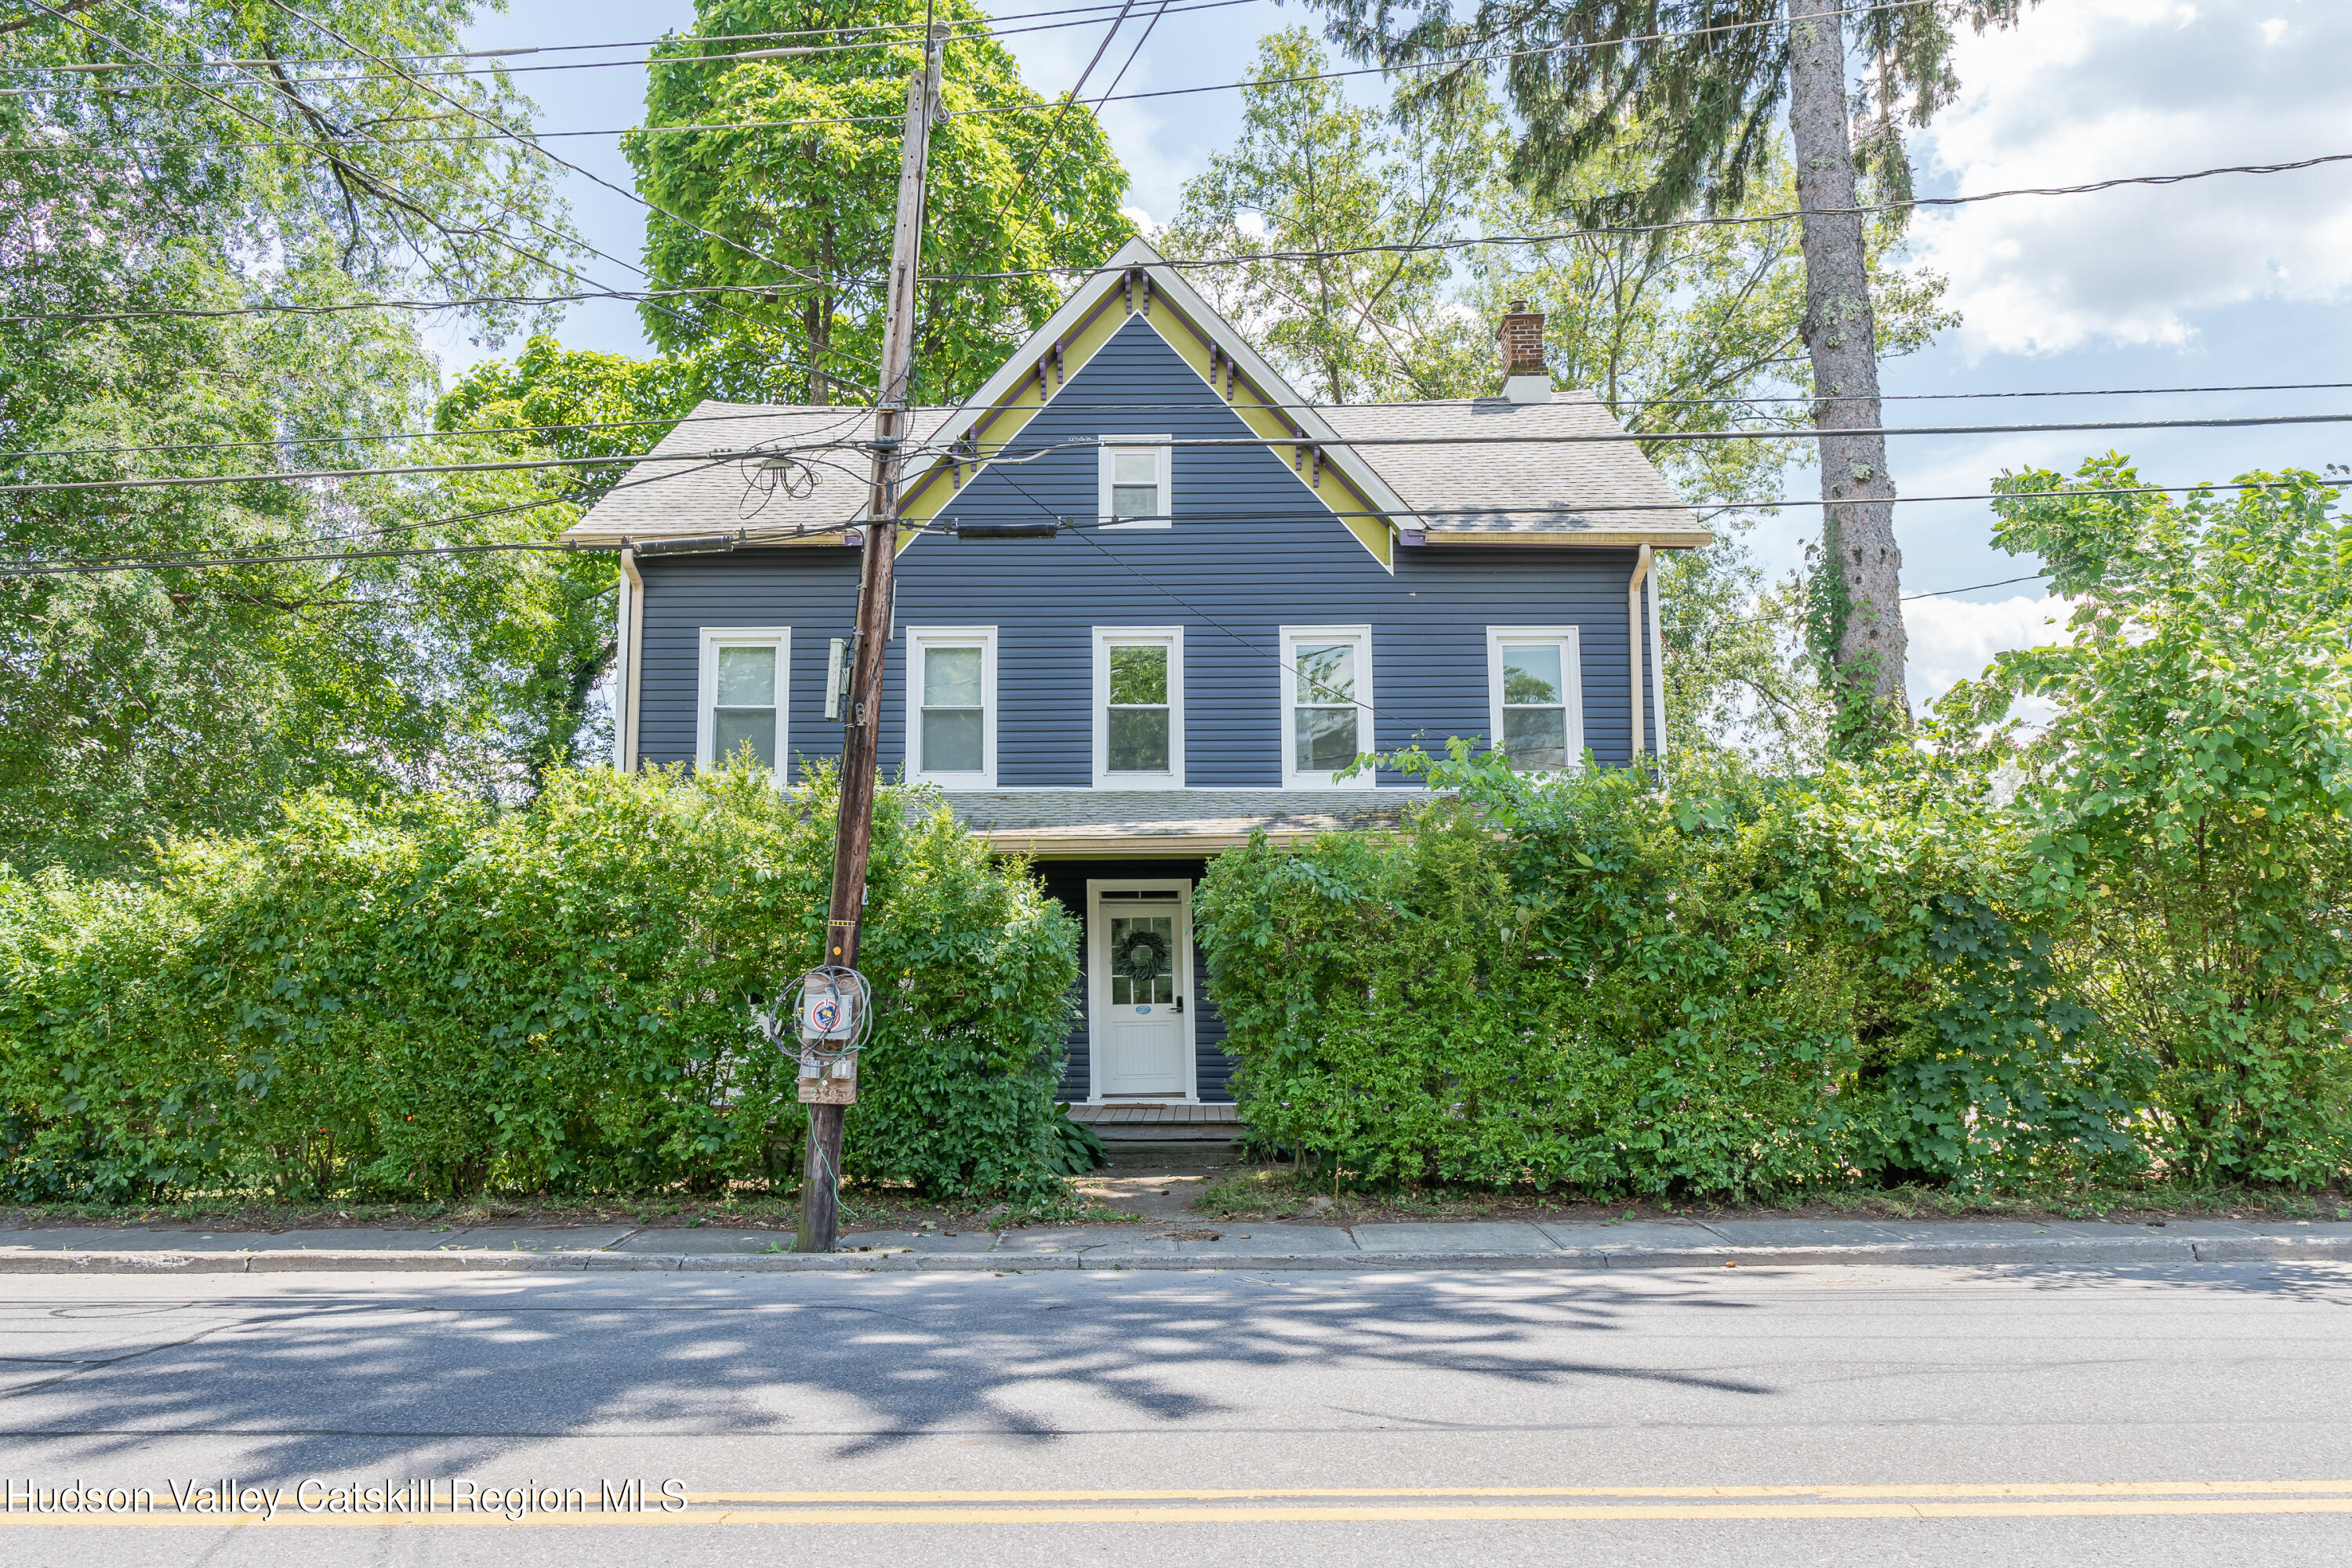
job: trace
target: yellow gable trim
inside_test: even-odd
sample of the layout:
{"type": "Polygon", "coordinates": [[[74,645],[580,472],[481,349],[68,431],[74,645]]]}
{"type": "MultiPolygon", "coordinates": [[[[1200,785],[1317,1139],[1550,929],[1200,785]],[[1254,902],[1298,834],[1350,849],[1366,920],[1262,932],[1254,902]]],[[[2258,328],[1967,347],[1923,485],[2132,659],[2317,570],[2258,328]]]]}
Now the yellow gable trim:
{"type": "MultiPolygon", "coordinates": [[[[1028,374],[974,426],[980,431],[980,461],[966,460],[967,485],[988,467],[986,453],[1005,448],[1130,320],[1140,319],[1192,370],[1221,402],[1224,394],[1210,380],[1212,338],[1161,295],[1154,298],[1150,313],[1126,310],[1115,289],[1064,344],[1062,374],[1055,379],[1050,362],[1052,344],[1041,345],[1053,391],[1041,396],[1033,353],[1028,374]],[[1180,320],[1187,331],[1173,336],[1160,325],[1163,316],[1180,320]]],[[[1372,503],[1328,460],[1310,491],[1382,566],[1393,571],[1393,533],[1372,503]]],[[[907,549],[961,491],[952,479],[953,464],[941,457],[906,489],[901,504],[898,550],[907,549]]],[[[1244,372],[1236,372],[1235,401],[1227,405],[1255,435],[1270,439],[1290,439],[1295,428],[1276,410],[1241,398],[1265,396],[1244,372]]],[[[1294,447],[1267,448],[1289,459],[1303,487],[1307,485],[1306,451],[1317,442],[1303,437],[1294,447]]],[[[1024,353],[1039,347],[1034,339],[1024,353]]]]}

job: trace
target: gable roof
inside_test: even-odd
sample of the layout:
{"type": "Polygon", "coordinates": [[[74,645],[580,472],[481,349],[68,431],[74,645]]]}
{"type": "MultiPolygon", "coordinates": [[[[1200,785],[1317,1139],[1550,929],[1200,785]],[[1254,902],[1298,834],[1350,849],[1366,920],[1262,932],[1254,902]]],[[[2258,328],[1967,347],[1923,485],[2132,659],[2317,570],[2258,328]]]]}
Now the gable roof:
{"type": "MultiPolygon", "coordinates": [[[[1119,329],[1140,316],[1255,434],[1297,468],[1309,451],[1319,458],[1312,492],[1371,554],[1392,569],[1394,542],[1695,546],[1713,540],[1607,410],[1588,393],[1558,394],[1549,404],[1516,404],[1495,398],[1385,405],[1316,405],[1299,395],[1153,248],[1138,238],[1097,269],[962,405],[910,409],[908,436],[931,460],[909,468],[901,489],[902,547],[999,453],[1119,329]],[[959,461],[941,452],[959,442],[968,449],[959,461]]],[[[709,458],[707,454],[866,437],[872,412],[850,406],[753,405],[706,402],[563,537],[590,545],[713,532],[740,533],[745,543],[836,542],[867,503],[864,457],[842,452],[803,471],[804,495],[765,479],[756,457],[709,458]]]]}

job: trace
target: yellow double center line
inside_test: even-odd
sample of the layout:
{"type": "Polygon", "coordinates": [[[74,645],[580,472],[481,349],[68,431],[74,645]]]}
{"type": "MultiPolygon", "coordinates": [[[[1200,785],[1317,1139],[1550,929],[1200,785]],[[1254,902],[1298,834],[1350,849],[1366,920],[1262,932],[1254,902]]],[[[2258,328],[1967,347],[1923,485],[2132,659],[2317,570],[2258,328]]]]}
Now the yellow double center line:
{"type": "Polygon", "coordinates": [[[477,1527],[514,1528],[980,1524],[1040,1525],[1421,1521],[1549,1521],[1896,1519],[1901,1520],[2329,1514],[2352,1513],[2352,1479],[1963,1483],[1861,1485],[1249,1489],[1108,1490],[749,1491],[689,1494],[684,1511],[530,1513],[519,1520],[487,1511],[378,1514],[303,1513],[282,1504],[272,1520],[260,1514],[211,1515],[166,1510],[146,1514],[0,1514],[0,1525],[128,1528],[477,1527]]]}

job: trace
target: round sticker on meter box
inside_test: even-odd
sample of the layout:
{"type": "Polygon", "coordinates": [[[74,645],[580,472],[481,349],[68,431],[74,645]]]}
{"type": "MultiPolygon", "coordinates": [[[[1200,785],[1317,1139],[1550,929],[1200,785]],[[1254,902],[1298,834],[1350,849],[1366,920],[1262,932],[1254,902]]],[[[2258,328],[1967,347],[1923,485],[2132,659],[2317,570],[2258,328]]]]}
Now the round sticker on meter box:
{"type": "Polygon", "coordinates": [[[803,1040],[837,1043],[853,1040],[857,1033],[860,987],[854,973],[816,972],[803,976],[800,1030],[803,1040]]]}

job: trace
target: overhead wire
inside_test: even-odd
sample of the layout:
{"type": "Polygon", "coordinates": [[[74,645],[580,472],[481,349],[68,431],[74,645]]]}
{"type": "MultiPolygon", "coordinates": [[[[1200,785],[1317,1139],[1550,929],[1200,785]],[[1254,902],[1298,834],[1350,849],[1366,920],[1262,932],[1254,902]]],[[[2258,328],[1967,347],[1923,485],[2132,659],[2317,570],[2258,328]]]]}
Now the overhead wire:
{"type": "MultiPolygon", "coordinates": [[[[674,35],[661,38],[412,54],[384,53],[377,57],[388,62],[417,62],[445,59],[503,59],[544,54],[747,42],[891,33],[920,34],[919,23],[884,23],[837,27],[709,35],[674,35]]],[[[692,64],[892,47],[896,43],[920,43],[914,37],[814,45],[804,47],[519,66],[494,66],[472,69],[426,69],[416,74],[440,76],[593,68],[641,65],[692,64]]],[[[1107,4],[992,17],[988,21],[1023,21],[1060,16],[1076,18],[1028,27],[977,27],[969,23],[950,23],[950,41],[971,41],[1096,25],[1102,11],[1116,9],[1123,0],[1107,0],[1107,4]]],[[[289,67],[347,65],[348,57],[279,57],[272,58],[235,58],[191,63],[225,67],[273,65],[289,67]]],[[[136,68],[130,62],[26,62],[17,68],[84,75],[136,68]]],[[[1256,4],[1261,0],[1200,0],[1174,9],[1180,14],[1256,4]]],[[[395,78],[344,76],[297,79],[331,84],[395,78]]]]}
{"type": "MultiPolygon", "coordinates": [[[[361,468],[262,471],[226,475],[159,476],[125,479],[47,481],[0,484],[0,495],[268,482],[309,482],[403,476],[746,458],[775,455],[774,447],[748,447],[725,451],[499,460],[468,463],[400,465],[361,468]]],[[[1779,429],[1679,432],[1337,437],[1326,440],[1304,433],[1279,437],[1172,437],[1160,445],[1190,448],[1536,447],[1790,439],[1805,432],[1779,429]]],[[[2097,421],[1968,426],[1895,426],[1845,433],[1886,437],[1990,435],[2285,426],[2352,424],[2352,413],[2157,420],[2097,421]]],[[[1099,449],[1100,441],[1088,437],[1015,447],[1010,441],[995,449],[921,445],[914,454],[937,459],[1001,465],[1025,452],[1028,458],[1099,449]]],[[[1587,509],[1605,511],[1629,509],[1633,502],[1587,509]]]]}

